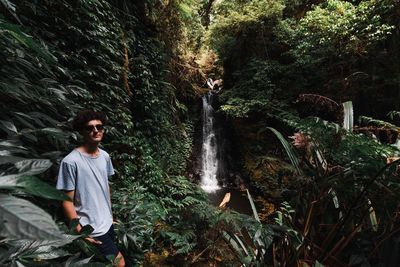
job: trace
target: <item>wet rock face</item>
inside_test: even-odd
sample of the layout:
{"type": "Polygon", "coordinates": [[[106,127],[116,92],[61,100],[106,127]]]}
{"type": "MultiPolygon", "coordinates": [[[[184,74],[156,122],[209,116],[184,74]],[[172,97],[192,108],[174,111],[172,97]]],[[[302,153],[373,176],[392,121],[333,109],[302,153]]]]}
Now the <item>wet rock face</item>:
{"type": "Polygon", "coordinates": [[[191,105],[192,110],[191,111],[191,116],[193,120],[194,124],[193,143],[191,155],[188,162],[186,172],[186,176],[193,182],[197,183],[200,181],[201,173],[201,162],[202,140],[202,99],[198,98],[196,102],[191,105]]]}
{"type": "Polygon", "coordinates": [[[238,153],[237,145],[235,146],[234,138],[235,133],[234,130],[224,116],[220,114],[217,114],[216,119],[216,138],[219,144],[217,157],[219,158],[220,164],[217,175],[224,186],[231,186],[236,185],[236,177],[240,176],[240,167],[239,163],[240,153],[238,153]]]}
{"type": "MultiPolygon", "coordinates": [[[[235,129],[231,120],[230,120],[223,114],[219,112],[216,112],[215,117],[215,133],[216,139],[218,143],[218,149],[217,156],[220,163],[218,169],[217,176],[221,185],[225,186],[234,187],[238,188],[243,184],[242,165],[242,154],[237,142],[237,138],[235,129]]],[[[215,110],[219,110],[220,106],[218,99],[218,95],[217,94],[212,104],[215,110]]]]}

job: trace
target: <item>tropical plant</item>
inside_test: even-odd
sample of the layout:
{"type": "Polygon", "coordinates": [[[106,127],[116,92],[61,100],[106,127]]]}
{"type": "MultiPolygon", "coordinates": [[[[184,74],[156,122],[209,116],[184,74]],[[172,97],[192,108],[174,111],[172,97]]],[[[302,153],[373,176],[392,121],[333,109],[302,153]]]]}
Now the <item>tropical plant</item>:
{"type": "MultiPolygon", "coordinates": [[[[86,229],[79,235],[65,234],[47,212],[37,205],[26,199],[33,196],[54,200],[60,200],[64,201],[69,200],[67,196],[33,175],[38,175],[43,173],[50,168],[51,164],[49,160],[32,160],[27,159],[14,164],[20,167],[18,173],[11,174],[0,176],[0,219],[1,223],[0,228],[0,236],[1,240],[0,251],[1,257],[0,264],[5,265],[30,266],[35,263],[40,263],[40,266],[46,266],[52,263],[58,263],[72,254],[65,247],[72,243],[83,246],[87,249],[94,249],[84,243],[83,238],[87,236],[93,229],[86,229]]],[[[78,255],[68,258],[66,262],[71,264],[79,260],[78,255]]]]}
{"type": "MultiPolygon", "coordinates": [[[[340,266],[357,262],[371,263],[380,259],[376,252],[384,253],[379,247],[387,237],[395,233],[394,225],[397,220],[396,215],[398,190],[397,175],[394,162],[386,166],[386,158],[399,152],[392,147],[373,141],[370,137],[341,131],[331,123],[316,120],[310,119],[294,123],[299,131],[310,136],[313,163],[306,166],[315,168],[313,176],[309,177],[309,181],[303,188],[299,188],[296,195],[292,195],[290,202],[293,208],[286,220],[278,219],[295,233],[293,241],[279,243],[276,260],[283,266],[294,264],[317,264],[317,263],[340,266]],[[317,162],[322,158],[316,156],[322,154],[328,163],[326,172],[319,172],[317,162]],[[336,135],[340,134],[339,140],[336,135]]],[[[292,157],[297,157],[293,150],[286,141],[285,151],[292,157]]],[[[277,136],[282,139],[282,135],[277,136]]]]}

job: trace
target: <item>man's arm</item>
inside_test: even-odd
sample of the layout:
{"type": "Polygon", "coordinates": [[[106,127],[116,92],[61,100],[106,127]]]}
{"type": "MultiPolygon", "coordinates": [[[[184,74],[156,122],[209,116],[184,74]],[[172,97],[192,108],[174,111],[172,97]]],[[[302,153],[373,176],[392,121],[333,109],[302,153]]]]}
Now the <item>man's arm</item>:
{"type": "MultiPolygon", "coordinates": [[[[73,202],[75,191],[71,190],[73,191],[64,191],[66,194],[71,200],[72,201],[63,201],[62,204],[63,209],[66,216],[70,223],[73,219],[78,219],[78,218],[73,202]]],[[[79,223],[76,228],[76,232],[77,230],[78,234],[81,230],[82,227],[79,223]]]]}
{"type": "MultiPolygon", "coordinates": [[[[74,219],[78,219],[78,218],[73,202],[75,191],[64,191],[66,194],[71,200],[72,201],[63,201],[62,204],[63,209],[65,214],[69,221],[71,221],[74,219]]],[[[96,244],[100,244],[103,242],[94,239],[90,237],[87,237],[86,240],[92,243],[96,244]]],[[[78,233],[81,231],[82,227],[80,223],[75,228],[78,233]]]]}

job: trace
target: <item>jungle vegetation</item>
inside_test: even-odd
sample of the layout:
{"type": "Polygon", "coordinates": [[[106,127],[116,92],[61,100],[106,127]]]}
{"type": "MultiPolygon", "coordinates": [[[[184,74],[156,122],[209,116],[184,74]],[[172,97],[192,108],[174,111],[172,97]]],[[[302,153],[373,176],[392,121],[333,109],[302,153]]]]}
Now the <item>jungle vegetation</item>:
{"type": "Polygon", "coordinates": [[[113,190],[112,199],[120,250],[130,266],[399,266],[400,245],[399,210],[400,184],[398,135],[400,128],[400,3],[395,0],[142,0],[54,0],[50,1],[0,0],[0,266],[112,266],[114,258],[105,259],[83,238],[92,232],[88,226],[79,234],[73,232],[74,225],[66,225],[59,203],[67,198],[54,187],[59,162],[79,141],[79,134],[71,129],[70,121],[79,110],[91,109],[104,111],[109,119],[104,146],[111,155],[116,172],[111,181],[113,190]],[[240,159],[239,167],[249,189],[245,194],[252,206],[253,216],[214,207],[190,176],[197,129],[201,121],[199,98],[206,92],[205,79],[223,79],[223,88],[219,93],[218,112],[232,131],[230,138],[240,159]],[[349,116],[355,120],[353,128],[342,122],[349,116]],[[349,101],[353,101],[354,117],[348,114],[349,101]]]}

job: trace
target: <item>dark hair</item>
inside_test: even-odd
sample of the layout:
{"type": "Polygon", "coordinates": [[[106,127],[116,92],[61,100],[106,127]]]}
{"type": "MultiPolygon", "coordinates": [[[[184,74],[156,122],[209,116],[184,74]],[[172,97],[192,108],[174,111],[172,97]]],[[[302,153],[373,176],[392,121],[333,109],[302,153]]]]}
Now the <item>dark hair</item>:
{"type": "Polygon", "coordinates": [[[104,124],[106,124],[107,120],[106,116],[103,112],[99,112],[91,110],[85,110],[78,112],[78,113],[75,117],[72,123],[74,130],[81,132],[83,129],[89,121],[94,120],[99,120],[104,124]]]}

